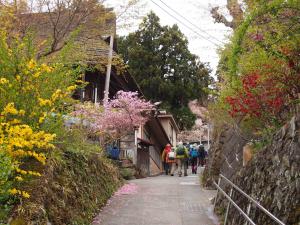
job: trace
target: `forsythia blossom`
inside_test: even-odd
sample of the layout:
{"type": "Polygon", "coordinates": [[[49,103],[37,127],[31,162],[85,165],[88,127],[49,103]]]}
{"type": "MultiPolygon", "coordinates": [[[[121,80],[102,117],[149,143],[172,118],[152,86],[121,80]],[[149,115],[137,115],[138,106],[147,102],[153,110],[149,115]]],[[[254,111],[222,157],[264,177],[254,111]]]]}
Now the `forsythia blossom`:
{"type": "Polygon", "coordinates": [[[17,190],[16,188],[12,188],[14,189],[10,189],[9,192],[9,193],[13,195],[18,195],[16,194],[23,196],[25,198],[29,198],[30,197],[29,193],[28,193],[24,191],[17,190]]]}
{"type": "MultiPolygon", "coordinates": [[[[13,188],[13,183],[25,181],[31,176],[41,176],[40,172],[24,169],[31,168],[32,160],[26,160],[30,158],[41,164],[46,164],[46,152],[54,148],[53,142],[55,135],[42,131],[41,124],[45,122],[46,118],[52,114],[58,115],[59,106],[69,98],[71,94],[76,88],[75,84],[76,80],[75,76],[76,72],[58,63],[50,65],[40,64],[37,60],[28,58],[26,43],[16,41],[15,44],[6,44],[7,38],[0,34],[1,50],[0,59],[1,63],[0,72],[0,148],[0,174],[4,171],[0,177],[0,198],[7,193],[21,197],[26,198],[30,197],[29,193],[13,188]],[[12,49],[10,46],[17,47],[12,49]]],[[[52,123],[51,118],[47,122],[52,123]]]]}
{"type": "Polygon", "coordinates": [[[46,105],[51,106],[53,103],[51,100],[47,99],[38,98],[39,104],[41,106],[48,106],[46,105]]]}
{"type": "Polygon", "coordinates": [[[32,59],[28,62],[27,66],[29,70],[31,70],[35,68],[36,62],[32,59]]]}
{"type": "Polygon", "coordinates": [[[67,89],[68,92],[72,92],[78,87],[75,85],[71,86],[70,85],[67,89]]]}
{"type": "Polygon", "coordinates": [[[0,78],[0,83],[1,85],[9,83],[9,81],[5,78],[0,78]]]}
{"type": "Polygon", "coordinates": [[[3,115],[11,114],[14,115],[18,114],[18,110],[14,107],[14,103],[11,103],[7,104],[3,111],[3,115]]]}

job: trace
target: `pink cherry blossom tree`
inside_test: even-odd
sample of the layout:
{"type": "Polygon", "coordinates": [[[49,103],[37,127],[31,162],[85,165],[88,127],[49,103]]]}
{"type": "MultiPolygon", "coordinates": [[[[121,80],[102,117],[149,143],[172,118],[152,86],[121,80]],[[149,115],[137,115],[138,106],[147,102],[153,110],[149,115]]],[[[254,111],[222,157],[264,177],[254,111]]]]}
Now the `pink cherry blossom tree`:
{"type": "Polygon", "coordinates": [[[133,131],[135,127],[145,124],[149,118],[151,111],[155,109],[154,105],[150,102],[143,99],[139,97],[137,92],[132,92],[118,91],[114,98],[109,100],[106,105],[103,106],[90,103],[86,103],[82,104],[76,106],[76,110],[72,114],[76,116],[82,118],[88,129],[93,133],[99,135],[110,137],[110,139],[117,139],[126,134],[133,131]]]}

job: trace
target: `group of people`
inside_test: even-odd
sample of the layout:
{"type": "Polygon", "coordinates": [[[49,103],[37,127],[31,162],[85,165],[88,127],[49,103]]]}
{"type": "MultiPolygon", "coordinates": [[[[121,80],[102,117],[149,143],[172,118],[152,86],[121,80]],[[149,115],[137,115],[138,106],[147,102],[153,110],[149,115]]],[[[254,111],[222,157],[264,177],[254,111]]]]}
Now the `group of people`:
{"type": "Polygon", "coordinates": [[[177,146],[173,147],[169,144],[166,145],[163,151],[162,156],[162,160],[164,165],[164,169],[167,176],[169,174],[173,177],[176,170],[177,168],[178,172],[178,176],[182,176],[182,169],[185,177],[186,175],[187,177],[187,170],[189,165],[191,165],[192,171],[193,174],[197,174],[197,169],[199,165],[204,166],[205,164],[205,160],[207,153],[204,147],[201,143],[198,147],[196,144],[188,146],[189,147],[184,146],[182,142],[179,142],[177,146]]]}

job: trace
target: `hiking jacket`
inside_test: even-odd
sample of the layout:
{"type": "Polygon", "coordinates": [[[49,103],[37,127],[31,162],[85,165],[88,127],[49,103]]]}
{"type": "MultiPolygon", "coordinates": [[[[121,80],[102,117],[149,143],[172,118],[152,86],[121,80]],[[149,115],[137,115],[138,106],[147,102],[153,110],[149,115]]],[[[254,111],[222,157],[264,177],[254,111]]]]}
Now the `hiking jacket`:
{"type": "Polygon", "coordinates": [[[176,149],[176,158],[179,159],[185,159],[189,158],[189,152],[187,148],[183,146],[184,150],[184,154],[183,155],[179,155],[178,156],[177,151],[179,147],[179,145],[176,149]]]}
{"type": "Polygon", "coordinates": [[[204,147],[199,147],[198,152],[198,156],[200,159],[204,159],[205,157],[205,151],[204,147]]]}
{"type": "Polygon", "coordinates": [[[176,159],[171,160],[170,158],[169,160],[168,154],[171,150],[172,152],[171,148],[167,148],[167,147],[163,150],[162,157],[162,161],[168,163],[175,163],[176,161],[176,159]]]}
{"type": "Polygon", "coordinates": [[[195,148],[191,148],[193,149],[190,149],[189,154],[189,156],[192,160],[194,158],[198,158],[199,156],[199,151],[195,148]],[[196,152],[197,155],[194,157],[192,157],[193,151],[196,152]]]}

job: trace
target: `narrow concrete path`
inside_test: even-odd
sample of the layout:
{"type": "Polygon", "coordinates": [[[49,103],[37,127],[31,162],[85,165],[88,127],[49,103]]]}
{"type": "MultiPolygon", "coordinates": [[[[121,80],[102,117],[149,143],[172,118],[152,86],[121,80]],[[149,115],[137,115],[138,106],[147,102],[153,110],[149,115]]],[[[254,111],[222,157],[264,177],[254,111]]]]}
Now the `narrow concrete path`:
{"type": "Polygon", "coordinates": [[[216,217],[212,214],[212,206],[208,200],[214,196],[215,191],[204,190],[200,187],[198,175],[190,175],[186,177],[168,176],[163,175],[161,176],[130,181],[128,185],[114,196],[95,219],[92,225],[218,225],[216,217]]]}

